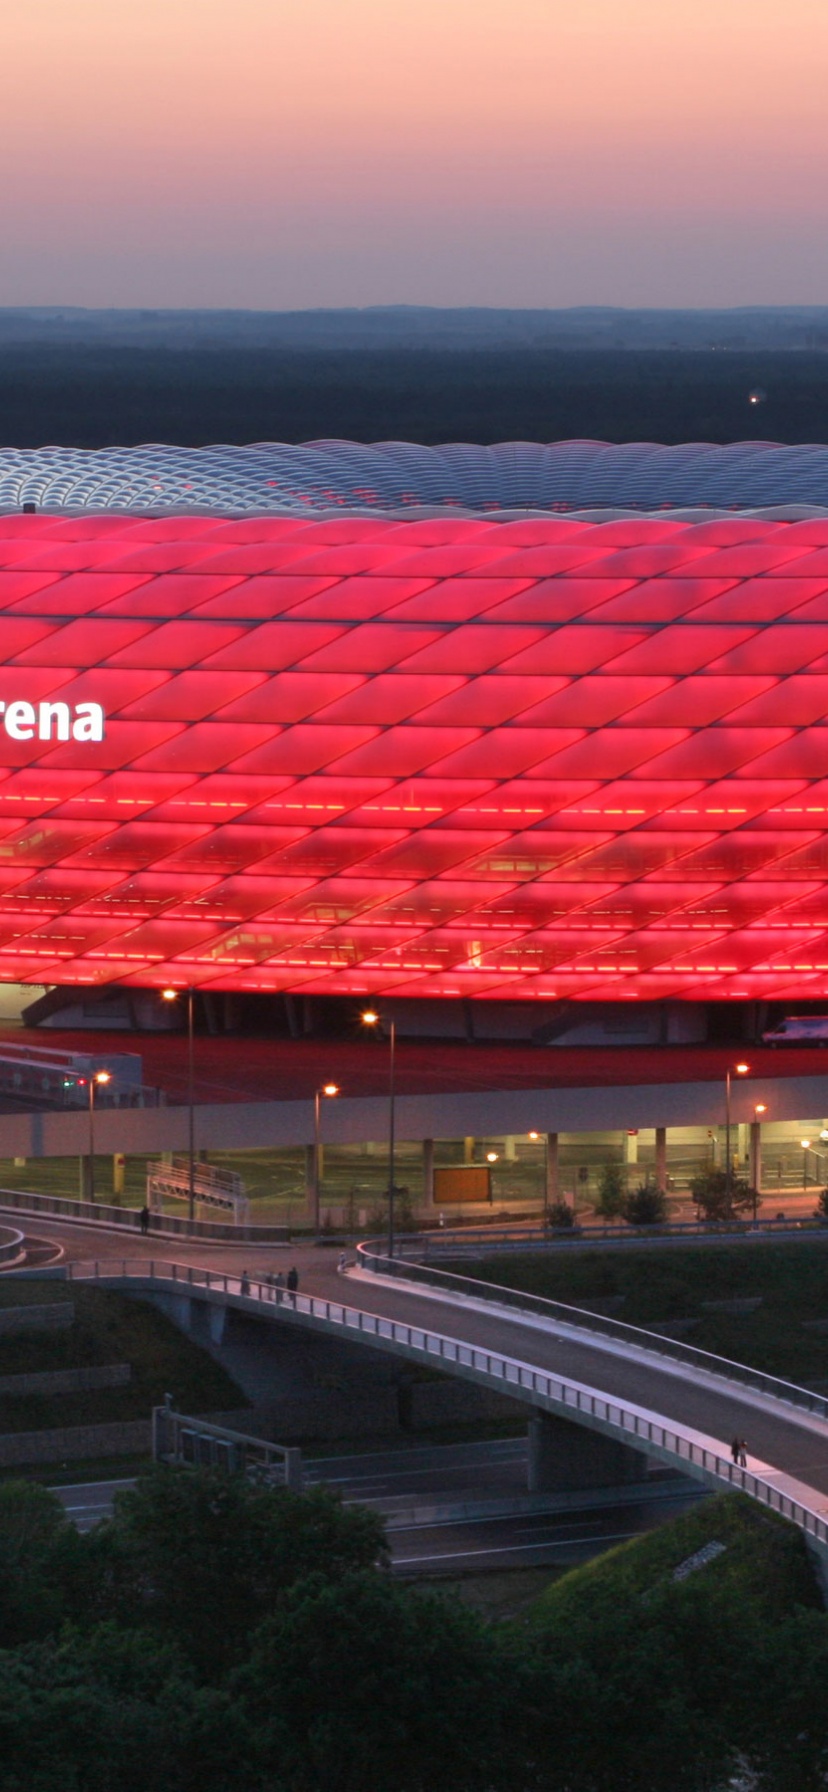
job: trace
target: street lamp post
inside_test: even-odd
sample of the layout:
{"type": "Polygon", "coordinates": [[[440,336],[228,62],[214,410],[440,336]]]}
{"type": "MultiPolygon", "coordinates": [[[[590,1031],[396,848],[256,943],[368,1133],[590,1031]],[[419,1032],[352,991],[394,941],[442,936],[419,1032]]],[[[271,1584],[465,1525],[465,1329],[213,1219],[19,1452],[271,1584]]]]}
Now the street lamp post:
{"type": "Polygon", "coordinates": [[[90,1075],[88,1084],[89,1092],[89,1199],[92,1204],[95,1200],[94,1163],[95,1152],[94,1141],[94,1127],[95,1093],[96,1087],[106,1085],[112,1080],[111,1073],[105,1070],[101,1070],[90,1075]]]}
{"type": "MultiPolygon", "coordinates": [[[[396,1030],[395,1021],[393,1017],[388,1023],[389,1055],[389,1141],[388,1164],[388,1256],[393,1259],[395,1242],[395,1109],[395,1064],[396,1030]]],[[[378,1011],[369,1009],[363,1012],[361,1017],[364,1024],[370,1027],[378,1027],[381,1023],[382,1017],[378,1011]]]]}
{"type": "MultiPolygon", "coordinates": [[[[549,1142],[548,1133],[544,1135],[542,1222],[545,1228],[548,1224],[549,1206],[549,1142]]],[[[534,1142],[540,1140],[540,1135],[537,1131],[533,1130],[528,1133],[528,1138],[534,1142]]]]}
{"type": "MultiPolygon", "coordinates": [[[[195,1219],[195,1156],[194,1133],[194,993],[192,985],[186,989],[187,1001],[188,1065],[187,1085],[188,1089],[188,1216],[191,1224],[195,1219]]],[[[161,992],[163,1001],[171,1002],[178,1000],[181,991],[167,987],[161,992]]]]}
{"type": "Polygon", "coordinates": [[[728,1066],[726,1074],[726,1168],[725,1197],[726,1211],[729,1217],[731,1212],[732,1196],[731,1126],[731,1073],[742,1076],[748,1074],[750,1067],[747,1063],[741,1062],[733,1066],[728,1066]]]}
{"type": "Polygon", "coordinates": [[[331,1098],[339,1095],[339,1086],[330,1082],[315,1091],[314,1102],[314,1152],[313,1175],[314,1217],[315,1233],[318,1237],[320,1230],[321,1162],[321,1100],[323,1096],[331,1098]]]}
{"type": "Polygon", "coordinates": [[[801,1144],[803,1152],[803,1193],[807,1198],[808,1186],[808,1154],[811,1147],[811,1143],[810,1139],[802,1139],[801,1144]]]}
{"type": "Polygon", "coordinates": [[[753,1107],[756,1119],[756,1160],[752,1167],[753,1225],[755,1230],[757,1223],[757,1210],[758,1206],[761,1157],[760,1131],[761,1119],[767,1112],[767,1105],[763,1103],[758,1103],[753,1107]]]}

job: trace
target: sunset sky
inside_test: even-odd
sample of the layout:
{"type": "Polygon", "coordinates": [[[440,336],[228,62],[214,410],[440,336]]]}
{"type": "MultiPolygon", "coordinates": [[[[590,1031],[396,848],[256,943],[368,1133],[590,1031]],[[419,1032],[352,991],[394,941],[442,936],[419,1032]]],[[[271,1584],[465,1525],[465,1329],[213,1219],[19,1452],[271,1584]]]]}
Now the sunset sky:
{"type": "Polygon", "coordinates": [[[402,303],[445,305],[718,305],[828,302],[828,129],[825,98],[828,16],[825,0],[454,0],[140,0],[7,0],[0,86],[0,154],[2,158],[0,304],[294,307],[402,303]]]}

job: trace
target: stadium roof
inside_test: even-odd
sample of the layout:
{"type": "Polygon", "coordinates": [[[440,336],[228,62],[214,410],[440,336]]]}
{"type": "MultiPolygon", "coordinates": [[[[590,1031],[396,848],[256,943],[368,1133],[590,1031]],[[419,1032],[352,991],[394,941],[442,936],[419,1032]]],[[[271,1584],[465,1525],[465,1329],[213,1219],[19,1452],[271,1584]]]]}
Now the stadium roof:
{"type": "Polygon", "coordinates": [[[433,519],[91,515],[7,515],[0,523],[0,980],[296,992],[304,996],[609,1000],[642,998],[824,1000],[828,992],[828,516],[791,523],[713,515],[688,524],[674,514],[591,524],[569,516],[511,521],[440,514],[433,519]]]}
{"type": "Polygon", "coordinates": [[[329,515],[342,512],[414,517],[450,509],[454,515],[485,514],[504,519],[527,514],[586,514],[592,518],[670,510],[692,520],[693,512],[752,512],[790,520],[828,512],[828,444],[783,445],[752,441],[718,446],[699,442],[668,447],[649,443],[610,444],[587,441],[427,447],[398,441],[368,445],[333,440],[294,445],[275,443],[195,448],[152,444],[139,447],[0,449],[0,511],[19,510],[24,504],[48,511],[205,512],[229,514],[329,515]]]}

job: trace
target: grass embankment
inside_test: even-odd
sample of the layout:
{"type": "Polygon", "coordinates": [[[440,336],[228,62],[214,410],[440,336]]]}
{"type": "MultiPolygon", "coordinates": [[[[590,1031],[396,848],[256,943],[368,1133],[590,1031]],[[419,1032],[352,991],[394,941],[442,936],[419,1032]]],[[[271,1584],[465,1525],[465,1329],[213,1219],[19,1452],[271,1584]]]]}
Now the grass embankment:
{"type": "Polygon", "coordinates": [[[0,1307],[71,1302],[75,1310],[74,1324],[66,1330],[25,1331],[9,1335],[0,1334],[0,1376],[128,1362],[133,1373],[125,1386],[52,1395],[0,1395],[0,1434],[143,1418],[171,1391],[179,1408],[195,1413],[244,1407],[248,1401],[226,1371],[152,1306],[109,1291],[44,1279],[0,1283],[0,1307]]]}
{"type": "Polygon", "coordinates": [[[456,1260],[449,1267],[457,1273],[568,1304],[597,1309],[633,1326],[656,1327],[690,1319],[693,1323],[681,1336],[689,1344],[817,1390],[828,1386],[828,1252],[821,1243],[744,1242],[719,1246],[657,1247],[618,1251],[503,1256],[472,1262],[456,1260]],[[705,1303],[740,1299],[762,1302],[750,1312],[711,1311],[705,1303]],[[807,1329],[825,1321],[826,1331],[807,1329]]]}
{"type": "Polygon", "coordinates": [[[678,1518],[574,1568],[546,1588],[532,1606],[531,1621],[544,1625],[553,1623],[558,1630],[583,1629],[610,1604],[638,1606],[644,1613],[655,1600],[680,1596],[683,1587],[701,1588],[705,1582],[715,1582],[717,1595],[735,1610],[754,1608],[769,1622],[780,1621],[802,1606],[823,1609],[818,1587],[802,1536],[792,1524],[740,1494],[726,1494],[709,1499],[678,1518]],[[709,1561],[692,1562],[707,1546],[717,1546],[709,1561]]]}

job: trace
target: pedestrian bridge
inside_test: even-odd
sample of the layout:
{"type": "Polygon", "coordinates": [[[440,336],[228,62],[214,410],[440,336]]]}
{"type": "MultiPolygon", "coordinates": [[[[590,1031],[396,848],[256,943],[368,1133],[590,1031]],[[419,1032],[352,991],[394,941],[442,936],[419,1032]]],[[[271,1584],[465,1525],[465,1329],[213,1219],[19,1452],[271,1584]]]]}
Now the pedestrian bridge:
{"type": "Polygon", "coordinates": [[[825,1515],[828,1480],[828,1404],[812,1394],[711,1357],[704,1371],[695,1360],[704,1353],[688,1351],[689,1362],[660,1354],[661,1338],[615,1325],[641,1342],[612,1347],[592,1330],[592,1316],[579,1314],[577,1325],[502,1309],[497,1299],[448,1306],[444,1297],[363,1278],[348,1279],[350,1302],[300,1290],[292,1294],[252,1275],[146,1258],[67,1263],[65,1277],[152,1297],[162,1293],[177,1322],[188,1330],[194,1303],[208,1305],[213,1336],[219,1341],[228,1310],[235,1309],[268,1323],[304,1328],[391,1353],[496,1390],[528,1405],[536,1422],[537,1487],[552,1485],[542,1477],[552,1455],[584,1433],[585,1455],[575,1442],[576,1473],[579,1455],[588,1473],[600,1440],[608,1447],[616,1482],[633,1479],[632,1463],[648,1457],[719,1491],[738,1489],[797,1524],[828,1577],[828,1525],[825,1515]],[[752,1437],[768,1460],[751,1458],[744,1469],[733,1461],[724,1439],[735,1435],[752,1437]],[[557,1351],[589,1366],[590,1382],[549,1364],[557,1351]],[[810,1472],[799,1479],[801,1464],[810,1472]]]}

